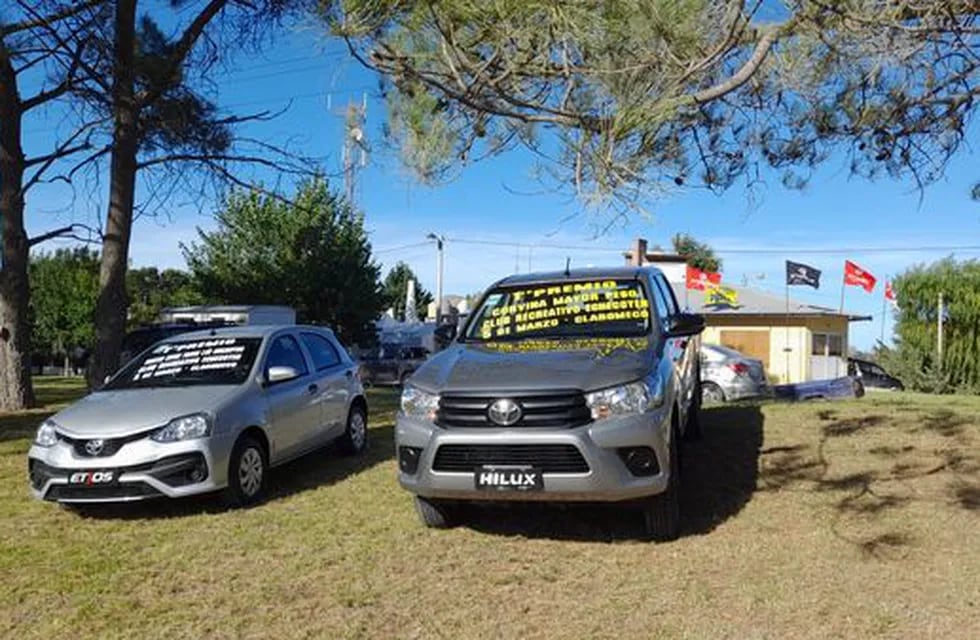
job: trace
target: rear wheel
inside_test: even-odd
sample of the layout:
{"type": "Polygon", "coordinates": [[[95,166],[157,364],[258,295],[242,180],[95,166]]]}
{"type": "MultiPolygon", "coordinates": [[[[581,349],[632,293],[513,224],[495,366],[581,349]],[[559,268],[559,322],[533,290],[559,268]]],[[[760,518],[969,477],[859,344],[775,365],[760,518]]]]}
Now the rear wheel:
{"type": "Polygon", "coordinates": [[[678,445],[675,431],[672,437],[669,449],[670,463],[670,469],[667,488],[662,493],[647,499],[641,506],[641,511],[646,535],[649,540],[660,542],[671,541],[677,539],[680,533],[680,488],[678,445]]]}
{"type": "Polygon", "coordinates": [[[356,405],[351,407],[347,422],[347,426],[344,433],[340,438],[340,444],[344,454],[349,455],[355,455],[364,451],[367,447],[367,421],[365,411],[359,406],[356,405]]]}
{"type": "Polygon", "coordinates": [[[415,496],[415,507],[420,519],[425,526],[429,528],[445,529],[455,526],[457,519],[456,509],[451,505],[441,501],[415,496]]]}
{"type": "Polygon", "coordinates": [[[721,388],[716,384],[712,382],[702,382],[700,398],[703,405],[719,404],[725,402],[725,395],[721,388]]]}
{"type": "Polygon", "coordinates": [[[262,444],[256,439],[250,436],[245,436],[237,442],[230,457],[228,471],[228,486],[223,495],[224,501],[231,507],[243,507],[252,505],[260,500],[265,489],[268,466],[267,454],[262,444]]]}

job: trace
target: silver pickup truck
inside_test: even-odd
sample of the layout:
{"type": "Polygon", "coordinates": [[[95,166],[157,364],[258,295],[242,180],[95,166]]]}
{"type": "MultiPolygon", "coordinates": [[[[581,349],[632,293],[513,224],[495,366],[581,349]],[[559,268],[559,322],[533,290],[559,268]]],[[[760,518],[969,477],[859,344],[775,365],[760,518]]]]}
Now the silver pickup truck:
{"type": "Polygon", "coordinates": [[[699,342],[704,323],[700,316],[682,312],[664,275],[656,268],[630,267],[511,276],[489,287],[458,336],[446,336],[452,343],[417,370],[403,390],[395,435],[401,485],[414,494],[421,520],[430,528],[454,525],[460,501],[510,501],[618,502],[641,511],[650,539],[671,540],[680,534],[678,439],[698,437],[700,404],[699,342]]]}

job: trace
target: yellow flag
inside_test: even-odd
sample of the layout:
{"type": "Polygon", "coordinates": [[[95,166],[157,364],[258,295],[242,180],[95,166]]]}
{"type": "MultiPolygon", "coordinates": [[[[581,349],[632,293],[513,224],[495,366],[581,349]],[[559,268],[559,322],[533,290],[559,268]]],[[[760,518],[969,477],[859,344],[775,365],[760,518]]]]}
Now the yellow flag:
{"type": "Polygon", "coordinates": [[[713,285],[705,288],[705,304],[713,305],[734,306],[738,306],[738,295],[736,290],[730,287],[719,285],[713,285]]]}

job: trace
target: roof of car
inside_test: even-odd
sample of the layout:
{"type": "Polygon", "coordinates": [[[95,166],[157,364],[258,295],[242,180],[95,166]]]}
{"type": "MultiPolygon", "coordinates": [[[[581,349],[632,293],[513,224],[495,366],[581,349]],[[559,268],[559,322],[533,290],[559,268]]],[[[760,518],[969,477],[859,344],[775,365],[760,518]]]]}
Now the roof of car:
{"type": "Polygon", "coordinates": [[[314,330],[332,333],[329,328],[304,325],[282,325],[245,325],[225,327],[218,327],[183,333],[173,336],[172,340],[205,339],[215,337],[238,338],[263,338],[278,331],[287,329],[298,330],[314,330]]]}
{"type": "Polygon", "coordinates": [[[571,269],[567,271],[554,271],[512,275],[496,282],[493,286],[509,286],[529,284],[550,283],[565,281],[573,281],[590,280],[600,278],[623,279],[636,279],[650,272],[659,273],[659,269],[648,266],[642,267],[627,266],[623,267],[595,267],[571,269]]]}

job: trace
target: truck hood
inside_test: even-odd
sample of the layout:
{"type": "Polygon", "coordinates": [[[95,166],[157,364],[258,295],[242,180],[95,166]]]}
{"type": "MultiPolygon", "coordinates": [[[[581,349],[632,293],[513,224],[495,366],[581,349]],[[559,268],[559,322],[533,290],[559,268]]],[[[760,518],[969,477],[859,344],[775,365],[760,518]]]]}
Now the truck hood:
{"type": "Polygon", "coordinates": [[[116,437],[134,434],[165,425],[174,418],[200,412],[214,412],[240,387],[232,386],[201,386],[136,389],[94,392],[51,417],[65,435],[81,437],[116,437]]]}
{"type": "Polygon", "coordinates": [[[578,389],[587,392],[634,381],[645,376],[653,369],[655,357],[650,337],[630,338],[543,340],[530,340],[487,343],[456,343],[432,358],[416,371],[410,383],[432,393],[498,391],[504,392],[578,389]]]}

